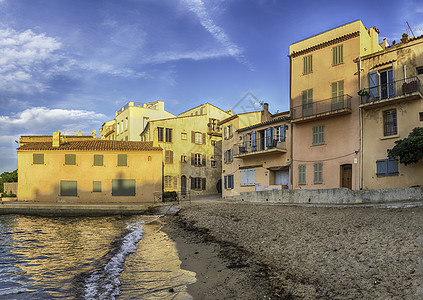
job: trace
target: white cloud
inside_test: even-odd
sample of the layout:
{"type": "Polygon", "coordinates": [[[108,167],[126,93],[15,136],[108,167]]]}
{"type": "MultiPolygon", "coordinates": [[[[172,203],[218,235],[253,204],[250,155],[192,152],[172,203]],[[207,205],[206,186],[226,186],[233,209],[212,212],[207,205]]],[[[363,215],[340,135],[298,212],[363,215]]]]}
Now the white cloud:
{"type": "Polygon", "coordinates": [[[251,65],[247,62],[243,54],[243,49],[231,41],[229,37],[222,28],[215,24],[215,23],[208,13],[204,4],[202,0],[182,0],[188,7],[190,11],[196,14],[202,26],[223,46],[229,55],[235,58],[240,62],[246,65],[251,69],[253,69],[251,65]]]}
{"type": "Polygon", "coordinates": [[[37,134],[47,131],[54,131],[59,129],[64,130],[76,130],[90,128],[102,123],[107,117],[103,114],[91,111],[59,109],[51,109],[44,107],[35,107],[33,108],[27,109],[13,116],[0,116],[0,127],[4,130],[13,128],[14,131],[19,130],[25,130],[37,134]]]}
{"type": "Polygon", "coordinates": [[[229,56],[231,55],[224,50],[207,50],[203,51],[199,50],[198,51],[182,52],[165,52],[159,53],[146,60],[145,62],[152,63],[162,63],[170,61],[175,61],[183,59],[190,59],[195,61],[225,56],[229,56]]]}

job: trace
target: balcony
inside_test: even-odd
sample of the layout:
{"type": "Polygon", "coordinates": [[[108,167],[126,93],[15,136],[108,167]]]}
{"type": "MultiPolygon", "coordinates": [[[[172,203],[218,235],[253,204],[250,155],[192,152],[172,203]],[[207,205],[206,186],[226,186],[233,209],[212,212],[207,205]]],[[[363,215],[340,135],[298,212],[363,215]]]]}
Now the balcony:
{"type": "Polygon", "coordinates": [[[244,158],[258,156],[273,154],[283,154],[287,152],[286,143],[284,140],[283,142],[273,139],[270,141],[263,138],[258,138],[255,143],[251,143],[251,146],[248,142],[246,146],[244,146],[244,143],[235,144],[233,147],[233,154],[235,158],[244,158]]]}
{"type": "Polygon", "coordinates": [[[222,134],[221,127],[217,125],[218,121],[217,119],[211,119],[211,121],[206,125],[208,125],[208,129],[207,134],[211,136],[220,137],[222,137],[222,134]]]}
{"type": "Polygon", "coordinates": [[[298,106],[292,108],[292,123],[298,123],[312,121],[319,118],[322,118],[347,114],[349,114],[352,112],[351,105],[351,96],[345,94],[340,96],[327,99],[315,102],[305,104],[298,106]]]}
{"type": "Polygon", "coordinates": [[[361,95],[361,103],[360,107],[364,109],[372,109],[374,108],[392,104],[398,102],[421,99],[423,99],[421,82],[417,76],[416,76],[396,81],[389,83],[383,84],[369,88],[364,89],[359,92],[361,95]]]}

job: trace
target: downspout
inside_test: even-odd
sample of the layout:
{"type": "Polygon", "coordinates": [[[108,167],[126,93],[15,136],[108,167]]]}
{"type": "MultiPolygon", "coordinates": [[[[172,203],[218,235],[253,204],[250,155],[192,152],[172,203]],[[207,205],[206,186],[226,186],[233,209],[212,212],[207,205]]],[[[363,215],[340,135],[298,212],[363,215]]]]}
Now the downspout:
{"type": "Polygon", "coordinates": [[[288,55],[289,59],[289,65],[290,63],[289,72],[290,72],[289,77],[289,93],[290,113],[290,121],[291,119],[290,126],[290,172],[290,189],[293,189],[293,139],[293,131],[292,114],[293,110],[292,109],[292,59],[291,55],[288,55]]]}
{"type": "MultiPolygon", "coordinates": [[[[363,188],[363,139],[363,116],[362,107],[361,109],[359,104],[359,116],[360,136],[360,158],[359,169],[360,167],[359,174],[359,189],[362,190],[363,188]]],[[[361,56],[359,56],[359,68],[358,72],[359,80],[359,92],[362,88],[361,77],[361,56]]],[[[361,101],[361,99],[358,100],[361,101]]]]}

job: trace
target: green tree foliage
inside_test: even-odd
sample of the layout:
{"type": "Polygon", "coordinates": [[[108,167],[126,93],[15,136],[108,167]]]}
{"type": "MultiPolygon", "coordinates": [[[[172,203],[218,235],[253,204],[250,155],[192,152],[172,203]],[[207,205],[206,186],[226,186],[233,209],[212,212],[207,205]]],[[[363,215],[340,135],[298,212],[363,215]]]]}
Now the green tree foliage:
{"type": "Polygon", "coordinates": [[[401,140],[395,141],[395,145],[392,149],[388,149],[388,157],[393,158],[398,157],[401,163],[405,165],[417,163],[421,159],[423,158],[423,127],[417,127],[412,130],[408,137],[401,140]]]}
{"type": "Polygon", "coordinates": [[[18,182],[18,170],[15,170],[11,172],[3,172],[0,176],[0,193],[3,193],[4,191],[4,183],[7,182],[18,182]]]}

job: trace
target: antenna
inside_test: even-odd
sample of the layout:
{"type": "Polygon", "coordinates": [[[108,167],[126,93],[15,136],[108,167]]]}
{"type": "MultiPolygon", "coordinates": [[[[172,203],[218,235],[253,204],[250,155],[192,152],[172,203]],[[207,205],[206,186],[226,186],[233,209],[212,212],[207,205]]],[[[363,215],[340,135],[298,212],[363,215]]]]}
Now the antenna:
{"type": "Polygon", "coordinates": [[[406,22],[408,27],[413,36],[414,38],[415,36],[407,20],[406,22]]]}

